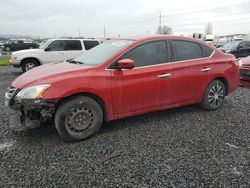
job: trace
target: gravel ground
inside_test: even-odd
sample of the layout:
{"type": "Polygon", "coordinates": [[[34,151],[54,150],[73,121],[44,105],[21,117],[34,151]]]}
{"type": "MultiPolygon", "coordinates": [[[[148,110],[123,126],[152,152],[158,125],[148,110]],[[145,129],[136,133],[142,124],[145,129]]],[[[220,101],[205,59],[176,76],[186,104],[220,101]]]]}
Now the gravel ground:
{"type": "MultiPolygon", "coordinates": [[[[8,130],[9,109],[5,108],[2,100],[0,100],[0,187],[121,187],[250,187],[250,89],[241,88],[229,96],[221,109],[211,112],[205,111],[196,106],[192,106],[158,112],[116,121],[105,124],[97,135],[84,141],[76,143],[64,143],[52,125],[17,134],[8,130]]],[[[6,89],[14,78],[21,74],[18,68],[0,67],[0,95],[3,100],[6,89]]]]}

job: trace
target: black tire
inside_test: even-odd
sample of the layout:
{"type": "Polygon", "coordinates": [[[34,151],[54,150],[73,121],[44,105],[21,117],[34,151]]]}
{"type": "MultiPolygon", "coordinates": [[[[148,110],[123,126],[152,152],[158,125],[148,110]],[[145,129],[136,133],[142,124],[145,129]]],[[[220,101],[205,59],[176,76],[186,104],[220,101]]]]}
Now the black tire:
{"type": "Polygon", "coordinates": [[[84,96],[77,96],[65,102],[59,106],[55,116],[55,125],[58,132],[62,137],[66,141],[73,141],[82,140],[87,138],[91,136],[97,132],[101,126],[103,122],[103,113],[102,109],[98,103],[90,97],[84,96]]]}
{"type": "Polygon", "coordinates": [[[9,51],[8,52],[12,51],[12,48],[8,46],[6,48],[5,46],[5,51],[9,51]]]}
{"type": "Polygon", "coordinates": [[[226,89],[224,84],[220,81],[219,80],[215,80],[211,82],[207,88],[203,98],[203,100],[201,104],[201,107],[207,110],[215,110],[219,108],[223,103],[225,98],[226,93],[226,89]]]}
{"type": "Polygon", "coordinates": [[[21,65],[23,73],[24,72],[25,72],[37,66],[39,66],[39,62],[35,59],[27,59],[23,61],[21,65]]]}

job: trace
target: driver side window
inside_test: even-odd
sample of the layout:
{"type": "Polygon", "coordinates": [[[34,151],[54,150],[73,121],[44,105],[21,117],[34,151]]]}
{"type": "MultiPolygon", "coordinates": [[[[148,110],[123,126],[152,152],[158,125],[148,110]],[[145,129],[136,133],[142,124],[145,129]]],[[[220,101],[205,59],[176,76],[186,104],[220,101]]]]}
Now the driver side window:
{"type": "Polygon", "coordinates": [[[162,64],[168,62],[167,58],[166,41],[157,41],[153,42],[147,43],[133,49],[124,55],[123,55],[121,59],[132,59],[135,63],[135,67],[140,67],[153,65],[162,64]]]}
{"type": "Polygon", "coordinates": [[[49,50],[50,51],[64,51],[66,47],[66,42],[62,40],[57,40],[55,41],[54,41],[47,47],[49,50]]]}

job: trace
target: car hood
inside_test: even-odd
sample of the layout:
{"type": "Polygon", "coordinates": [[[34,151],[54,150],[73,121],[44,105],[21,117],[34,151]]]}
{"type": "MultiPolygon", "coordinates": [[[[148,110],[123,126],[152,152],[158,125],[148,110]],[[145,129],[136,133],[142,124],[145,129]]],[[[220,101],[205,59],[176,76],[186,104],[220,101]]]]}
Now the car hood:
{"type": "Polygon", "coordinates": [[[64,80],[74,77],[79,76],[77,75],[81,76],[89,70],[90,66],[87,66],[78,64],[74,64],[67,62],[58,62],[56,63],[51,63],[34,68],[26,72],[18,77],[13,81],[11,85],[16,88],[22,89],[28,87],[36,85],[45,84],[52,84],[57,81],[64,80]]]}
{"type": "Polygon", "coordinates": [[[218,48],[224,52],[228,50],[232,51],[231,50],[233,49],[222,47],[218,48]]]}
{"type": "Polygon", "coordinates": [[[12,55],[17,55],[26,54],[30,54],[37,53],[43,51],[43,49],[28,49],[24,50],[20,50],[12,53],[12,55]]]}

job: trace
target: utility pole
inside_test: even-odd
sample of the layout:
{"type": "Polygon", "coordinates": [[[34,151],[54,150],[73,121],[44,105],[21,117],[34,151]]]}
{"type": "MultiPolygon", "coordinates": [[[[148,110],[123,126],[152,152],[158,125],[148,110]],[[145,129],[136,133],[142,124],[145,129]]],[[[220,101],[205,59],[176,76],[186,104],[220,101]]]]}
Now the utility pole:
{"type": "Polygon", "coordinates": [[[162,15],[160,11],[159,22],[160,35],[161,33],[162,35],[162,15]]]}
{"type": "Polygon", "coordinates": [[[103,29],[104,33],[104,38],[106,38],[106,28],[104,24],[104,31],[103,29]]]}
{"type": "Polygon", "coordinates": [[[79,29],[78,31],[79,39],[81,36],[80,30],[79,29]]]}

